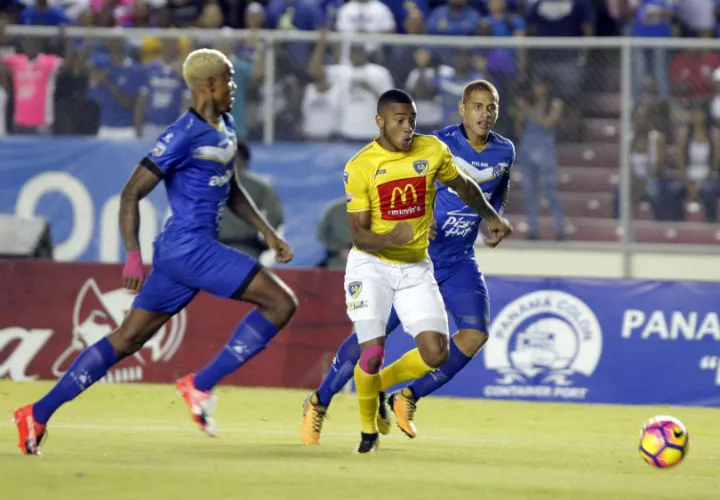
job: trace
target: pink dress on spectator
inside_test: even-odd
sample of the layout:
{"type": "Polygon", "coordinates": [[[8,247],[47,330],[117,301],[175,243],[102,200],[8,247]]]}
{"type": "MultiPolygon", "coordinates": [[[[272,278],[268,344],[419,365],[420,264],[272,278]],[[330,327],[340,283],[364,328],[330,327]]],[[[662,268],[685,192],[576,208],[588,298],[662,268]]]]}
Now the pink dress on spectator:
{"type": "Polygon", "coordinates": [[[13,120],[16,125],[31,128],[50,126],[54,121],[54,106],[53,102],[57,70],[61,67],[63,59],[53,55],[41,54],[31,62],[25,54],[15,54],[3,57],[4,64],[11,70],[15,95],[15,108],[13,120]]]}

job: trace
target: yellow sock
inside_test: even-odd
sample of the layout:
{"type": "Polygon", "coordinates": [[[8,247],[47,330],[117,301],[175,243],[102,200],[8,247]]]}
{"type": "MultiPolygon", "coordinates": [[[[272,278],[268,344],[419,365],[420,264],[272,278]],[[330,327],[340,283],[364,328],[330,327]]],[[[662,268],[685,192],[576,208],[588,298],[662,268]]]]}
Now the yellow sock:
{"type": "Polygon", "coordinates": [[[379,374],[368,374],[362,370],[358,363],[354,370],[354,378],[356,389],[362,426],[362,432],[371,434],[378,433],[376,420],[379,406],[380,378],[379,374]]]}
{"type": "Polygon", "coordinates": [[[394,385],[411,380],[417,380],[434,369],[426,364],[423,360],[417,347],[403,355],[400,359],[381,370],[380,374],[381,384],[380,382],[381,391],[385,391],[394,385]]]}

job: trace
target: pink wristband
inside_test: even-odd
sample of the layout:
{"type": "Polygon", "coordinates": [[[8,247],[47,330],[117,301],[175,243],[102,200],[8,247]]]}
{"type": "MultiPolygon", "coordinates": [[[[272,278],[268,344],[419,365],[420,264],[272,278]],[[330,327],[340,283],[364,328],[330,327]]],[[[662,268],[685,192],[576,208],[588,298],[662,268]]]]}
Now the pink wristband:
{"type": "Polygon", "coordinates": [[[123,276],[127,276],[142,279],[144,276],[144,272],[142,264],[142,260],[140,250],[127,251],[127,259],[123,271],[123,276]]]}

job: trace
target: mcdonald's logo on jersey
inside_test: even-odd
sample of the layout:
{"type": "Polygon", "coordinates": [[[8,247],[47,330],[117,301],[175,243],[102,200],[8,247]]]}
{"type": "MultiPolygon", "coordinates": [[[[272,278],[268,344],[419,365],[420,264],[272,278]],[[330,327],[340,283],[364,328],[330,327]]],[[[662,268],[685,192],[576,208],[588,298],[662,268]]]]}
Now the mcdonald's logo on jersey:
{"type": "Polygon", "coordinates": [[[426,179],[421,177],[394,180],[377,186],[379,196],[380,208],[382,219],[391,221],[412,219],[424,216],[426,209],[426,179]]]}

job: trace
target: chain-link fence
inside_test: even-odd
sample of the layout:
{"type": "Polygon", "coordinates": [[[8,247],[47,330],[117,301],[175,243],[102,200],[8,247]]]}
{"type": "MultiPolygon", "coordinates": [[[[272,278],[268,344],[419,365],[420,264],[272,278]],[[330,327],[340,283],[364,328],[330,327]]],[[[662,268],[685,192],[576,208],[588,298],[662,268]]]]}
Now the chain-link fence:
{"type": "Polygon", "coordinates": [[[51,29],[12,27],[0,37],[5,95],[0,94],[0,107],[6,106],[7,134],[97,135],[114,139],[154,138],[186,107],[188,98],[179,68],[185,54],[194,47],[215,47],[227,53],[233,62],[238,90],[234,111],[239,133],[252,142],[312,144],[325,143],[356,145],[373,139],[377,131],[374,120],[376,96],[390,87],[407,89],[418,102],[418,130],[426,133],[460,121],[456,105],[467,80],[489,78],[500,90],[501,110],[497,131],[515,141],[517,154],[507,212],[515,224],[518,239],[623,243],[626,250],[634,243],[691,243],[716,245],[720,237],[717,214],[720,191],[720,132],[720,44],[706,41],[663,41],[621,38],[613,39],[474,38],[388,35],[347,39],[333,33],[218,31],[111,31],[70,29],[59,34],[51,29]],[[48,81],[46,104],[38,103],[40,93],[28,90],[38,83],[23,79],[21,58],[45,54],[33,60],[58,73],[53,85],[48,81]],[[32,112],[23,104],[28,95],[44,114],[43,122],[30,125],[23,115],[32,112]]]}

